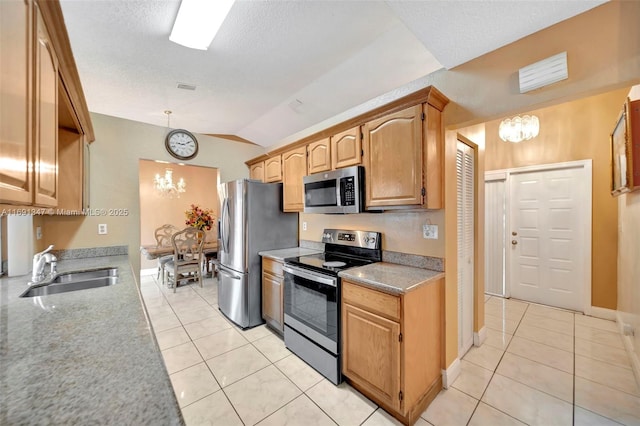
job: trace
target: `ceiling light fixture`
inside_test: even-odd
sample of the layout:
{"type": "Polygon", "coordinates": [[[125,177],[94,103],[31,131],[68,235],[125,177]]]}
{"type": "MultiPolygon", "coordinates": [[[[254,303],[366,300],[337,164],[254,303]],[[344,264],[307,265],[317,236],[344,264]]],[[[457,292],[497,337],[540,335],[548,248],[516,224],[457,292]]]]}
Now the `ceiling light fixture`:
{"type": "Polygon", "coordinates": [[[235,0],[182,0],[169,40],[189,48],[203,50],[207,50],[230,10],[235,0]]]}
{"type": "Polygon", "coordinates": [[[503,141],[517,143],[534,138],[538,135],[540,126],[538,117],[534,115],[523,115],[522,117],[518,116],[502,120],[499,127],[499,136],[503,141]]]}
{"type": "Polygon", "coordinates": [[[157,193],[163,197],[170,198],[176,197],[180,199],[180,194],[186,192],[186,183],[183,178],[180,178],[176,185],[173,183],[172,174],[173,172],[171,168],[165,168],[165,175],[156,174],[154,178],[154,186],[157,193]]]}

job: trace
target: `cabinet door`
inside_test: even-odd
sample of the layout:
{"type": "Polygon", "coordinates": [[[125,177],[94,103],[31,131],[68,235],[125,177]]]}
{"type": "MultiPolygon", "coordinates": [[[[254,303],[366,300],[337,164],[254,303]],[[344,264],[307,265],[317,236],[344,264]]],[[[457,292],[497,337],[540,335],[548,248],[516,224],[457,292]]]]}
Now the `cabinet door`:
{"type": "Polygon", "coordinates": [[[390,206],[422,205],[422,105],[418,105],[383,117],[365,124],[363,129],[364,137],[364,156],[366,179],[366,208],[390,206]]]}
{"type": "Polygon", "coordinates": [[[332,165],[333,169],[351,166],[360,164],[362,159],[361,136],[360,127],[358,126],[331,137],[331,145],[332,165]]]}
{"type": "Polygon", "coordinates": [[[35,93],[34,135],[35,157],[35,194],[34,203],[37,205],[53,207],[57,206],[58,188],[58,89],[58,66],[56,57],[52,47],[48,33],[36,2],[34,6],[35,16],[35,93]]]}
{"type": "Polygon", "coordinates": [[[263,271],[262,278],[262,316],[272,327],[283,333],[283,278],[277,277],[267,272],[263,271]]]}
{"type": "Polygon", "coordinates": [[[31,160],[32,155],[31,132],[31,73],[31,37],[30,28],[31,10],[30,1],[0,1],[0,82],[0,203],[32,204],[33,200],[33,188],[31,160]]]}
{"type": "Polygon", "coordinates": [[[350,379],[366,389],[382,402],[399,411],[400,407],[400,344],[399,340],[400,330],[400,324],[343,302],[342,307],[342,331],[343,341],[342,345],[343,369],[343,374],[350,379]]]}
{"type": "Polygon", "coordinates": [[[268,159],[264,161],[264,182],[278,182],[282,180],[282,174],[281,155],[277,155],[268,159]]]}
{"type": "Polygon", "coordinates": [[[250,166],[250,179],[254,179],[262,181],[264,181],[265,176],[264,169],[264,162],[260,162],[250,166]]]}
{"type": "Polygon", "coordinates": [[[283,210],[287,212],[303,211],[304,203],[303,184],[302,180],[306,173],[307,160],[306,153],[306,146],[282,153],[283,173],[283,210]]]}
{"type": "Polygon", "coordinates": [[[308,156],[308,174],[331,170],[330,140],[327,138],[322,140],[312,143],[307,146],[308,156]]]}

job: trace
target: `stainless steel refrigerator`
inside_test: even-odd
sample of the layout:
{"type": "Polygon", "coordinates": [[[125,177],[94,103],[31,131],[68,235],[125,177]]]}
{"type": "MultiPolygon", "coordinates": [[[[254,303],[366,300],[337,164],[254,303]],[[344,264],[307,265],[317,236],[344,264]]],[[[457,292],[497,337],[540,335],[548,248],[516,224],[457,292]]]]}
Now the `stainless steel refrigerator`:
{"type": "Polygon", "coordinates": [[[282,183],[265,183],[244,179],[219,184],[218,189],[220,208],[218,254],[218,305],[222,313],[242,328],[249,328],[263,323],[261,312],[261,260],[258,252],[266,250],[294,247],[298,246],[298,213],[283,213],[282,208],[282,183]]]}

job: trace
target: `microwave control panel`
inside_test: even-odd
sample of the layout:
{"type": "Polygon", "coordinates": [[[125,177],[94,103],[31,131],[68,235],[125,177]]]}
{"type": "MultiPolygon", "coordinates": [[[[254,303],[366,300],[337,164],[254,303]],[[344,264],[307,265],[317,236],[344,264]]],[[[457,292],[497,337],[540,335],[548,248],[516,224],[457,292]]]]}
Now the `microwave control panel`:
{"type": "Polygon", "coordinates": [[[356,204],[355,180],[356,179],[352,176],[340,178],[340,184],[341,204],[344,206],[352,206],[356,204]]]}

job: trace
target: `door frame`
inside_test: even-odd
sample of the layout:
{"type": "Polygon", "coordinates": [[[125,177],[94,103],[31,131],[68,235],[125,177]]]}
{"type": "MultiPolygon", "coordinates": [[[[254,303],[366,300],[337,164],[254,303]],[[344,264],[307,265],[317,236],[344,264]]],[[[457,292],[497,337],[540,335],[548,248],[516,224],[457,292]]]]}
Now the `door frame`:
{"type": "MultiPolygon", "coordinates": [[[[585,217],[582,232],[584,236],[585,249],[581,260],[582,264],[584,280],[582,289],[583,293],[582,298],[583,311],[585,315],[591,315],[592,267],[592,209],[593,189],[592,180],[593,172],[591,159],[583,160],[527,166],[515,168],[487,171],[485,177],[489,176],[493,178],[504,175],[506,184],[505,196],[506,222],[506,230],[511,229],[511,202],[510,198],[511,190],[511,175],[532,172],[539,172],[572,168],[584,168],[585,176],[583,183],[583,200],[589,207],[583,210],[585,217]]],[[[509,298],[511,294],[511,270],[512,254],[511,250],[506,250],[505,263],[505,273],[506,281],[504,297],[509,298]]],[[[505,232],[504,249],[508,248],[509,232],[505,232]]]]}

